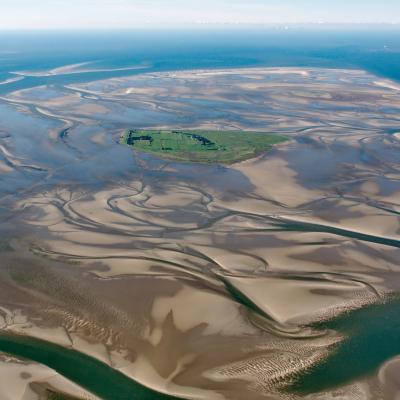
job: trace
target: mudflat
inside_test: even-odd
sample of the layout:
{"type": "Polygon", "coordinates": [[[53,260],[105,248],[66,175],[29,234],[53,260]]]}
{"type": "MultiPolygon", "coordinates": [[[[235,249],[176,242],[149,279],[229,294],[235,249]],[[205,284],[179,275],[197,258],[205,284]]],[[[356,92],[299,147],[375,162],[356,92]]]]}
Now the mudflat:
{"type": "MultiPolygon", "coordinates": [[[[63,370],[32,353],[23,355],[15,346],[22,337],[29,348],[56,349],[60,362],[69,354],[101,369],[99,373],[129,380],[151,396],[199,399],[264,399],[378,398],[391,399],[400,391],[392,375],[398,368],[395,317],[390,324],[381,316],[397,314],[399,288],[400,143],[399,138],[400,93],[395,83],[358,70],[272,68],[252,68],[152,73],[72,85],[42,86],[12,92],[0,99],[0,327],[10,344],[0,363],[10,385],[0,385],[0,397],[26,390],[26,398],[39,399],[44,393],[81,399],[108,396],[88,382],[73,375],[62,376],[63,370]],[[230,132],[271,134],[287,139],[267,150],[224,162],[211,158],[202,164],[152,151],[138,151],[119,142],[129,128],[151,138],[158,132],[197,133],[217,146],[210,132],[229,138],[230,132]],[[373,317],[371,341],[393,332],[383,346],[370,355],[364,332],[358,327],[373,317]],[[352,374],[330,375],[348,352],[354,355],[352,374]]],[[[201,140],[185,137],[194,146],[203,146],[201,140]]],[[[132,399],[139,398],[141,391],[132,390],[132,399]]]]}

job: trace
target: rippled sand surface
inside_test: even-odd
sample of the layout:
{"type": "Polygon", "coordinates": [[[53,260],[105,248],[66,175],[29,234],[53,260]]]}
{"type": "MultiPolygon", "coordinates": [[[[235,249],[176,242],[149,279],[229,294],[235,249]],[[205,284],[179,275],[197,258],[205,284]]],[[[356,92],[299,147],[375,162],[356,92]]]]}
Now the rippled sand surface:
{"type": "MultiPolygon", "coordinates": [[[[400,92],[395,84],[356,70],[292,69],[288,68],[200,71],[148,74],[71,86],[36,87],[8,94],[0,100],[0,328],[6,331],[41,338],[92,355],[147,386],[181,398],[202,399],[330,399],[374,399],[378,393],[390,400],[400,390],[398,382],[391,378],[399,359],[388,360],[381,368],[346,384],[319,393],[300,395],[287,390],[294,378],[326,359],[347,338],[341,331],[317,329],[313,323],[380,301],[399,290],[398,267],[400,256],[399,216],[400,212],[400,92]],[[257,158],[229,166],[176,163],[136,152],[117,143],[124,129],[139,127],[241,130],[257,130],[285,134],[291,139],[257,158]]],[[[18,383],[23,370],[16,360],[1,361],[0,366],[18,383]]],[[[32,377],[46,372],[28,365],[32,377]]]]}

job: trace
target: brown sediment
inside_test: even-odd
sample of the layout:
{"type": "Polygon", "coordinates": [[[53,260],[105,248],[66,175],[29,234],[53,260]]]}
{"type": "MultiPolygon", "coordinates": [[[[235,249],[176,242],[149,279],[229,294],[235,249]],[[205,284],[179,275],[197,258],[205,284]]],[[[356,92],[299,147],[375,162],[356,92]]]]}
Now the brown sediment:
{"type": "MultiPolygon", "coordinates": [[[[180,72],[141,75],[60,88],[46,98],[46,87],[16,92],[3,100],[8,111],[18,103],[27,107],[19,122],[25,127],[47,124],[42,135],[34,135],[27,129],[16,132],[32,144],[25,148],[12,134],[2,146],[3,154],[15,168],[14,194],[3,192],[6,215],[13,220],[13,229],[3,228],[17,252],[2,251],[0,306],[0,325],[3,329],[49,340],[94,356],[150,387],[182,397],[213,399],[295,398],[281,390],[295,375],[322,361],[343,338],[340,332],[317,330],[306,325],[367,305],[399,289],[397,276],[399,248],[393,245],[399,238],[399,141],[392,132],[399,122],[391,111],[385,119],[385,107],[400,110],[400,95],[388,83],[376,85],[376,78],[361,71],[286,68],[180,72]],[[110,139],[131,126],[139,127],[259,130],[288,135],[293,139],[265,155],[228,167],[179,164],[132,152],[110,139]],[[32,176],[21,170],[23,165],[40,165],[47,173],[32,172],[32,176]],[[69,131],[61,140],[54,135],[63,128],[69,131]],[[368,235],[369,241],[353,237],[351,233],[368,235]]],[[[319,396],[362,396],[376,384],[367,380],[319,396]]],[[[389,396],[397,392],[397,383],[390,381],[386,389],[389,396]]],[[[11,132],[12,121],[0,123],[0,131],[11,132]]],[[[387,377],[392,367],[388,364],[380,373],[387,377]]]]}

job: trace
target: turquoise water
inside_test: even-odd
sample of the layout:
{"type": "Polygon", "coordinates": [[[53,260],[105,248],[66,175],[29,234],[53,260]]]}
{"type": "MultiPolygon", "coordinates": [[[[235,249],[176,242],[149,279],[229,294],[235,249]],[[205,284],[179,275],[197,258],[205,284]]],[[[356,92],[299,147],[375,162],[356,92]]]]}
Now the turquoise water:
{"type": "Polygon", "coordinates": [[[26,337],[0,334],[0,351],[5,353],[35,361],[51,368],[55,370],[68,379],[76,383],[87,390],[105,400],[157,400],[178,399],[175,397],[164,395],[143,386],[103,363],[85,354],[44,341],[26,337]]]}
{"type": "Polygon", "coordinates": [[[289,390],[306,394],[318,392],[340,386],[377,371],[380,366],[386,361],[400,353],[400,297],[382,304],[375,304],[341,316],[325,323],[314,325],[315,328],[336,330],[346,336],[345,340],[335,348],[327,359],[299,377],[289,390]]]}

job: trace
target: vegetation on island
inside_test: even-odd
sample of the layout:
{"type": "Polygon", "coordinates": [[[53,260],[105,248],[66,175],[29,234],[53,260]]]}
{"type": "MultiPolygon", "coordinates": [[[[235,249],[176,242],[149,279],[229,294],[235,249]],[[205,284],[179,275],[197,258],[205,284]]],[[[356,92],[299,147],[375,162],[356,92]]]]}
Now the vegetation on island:
{"type": "Polygon", "coordinates": [[[262,132],[238,131],[196,130],[160,130],[128,129],[121,138],[121,143],[132,147],[136,150],[155,154],[161,157],[173,160],[188,162],[213,163],[230,164],[252,158],[268,150],[274,145],[288,140],[288,138],[281,135],[262,132]]]}

